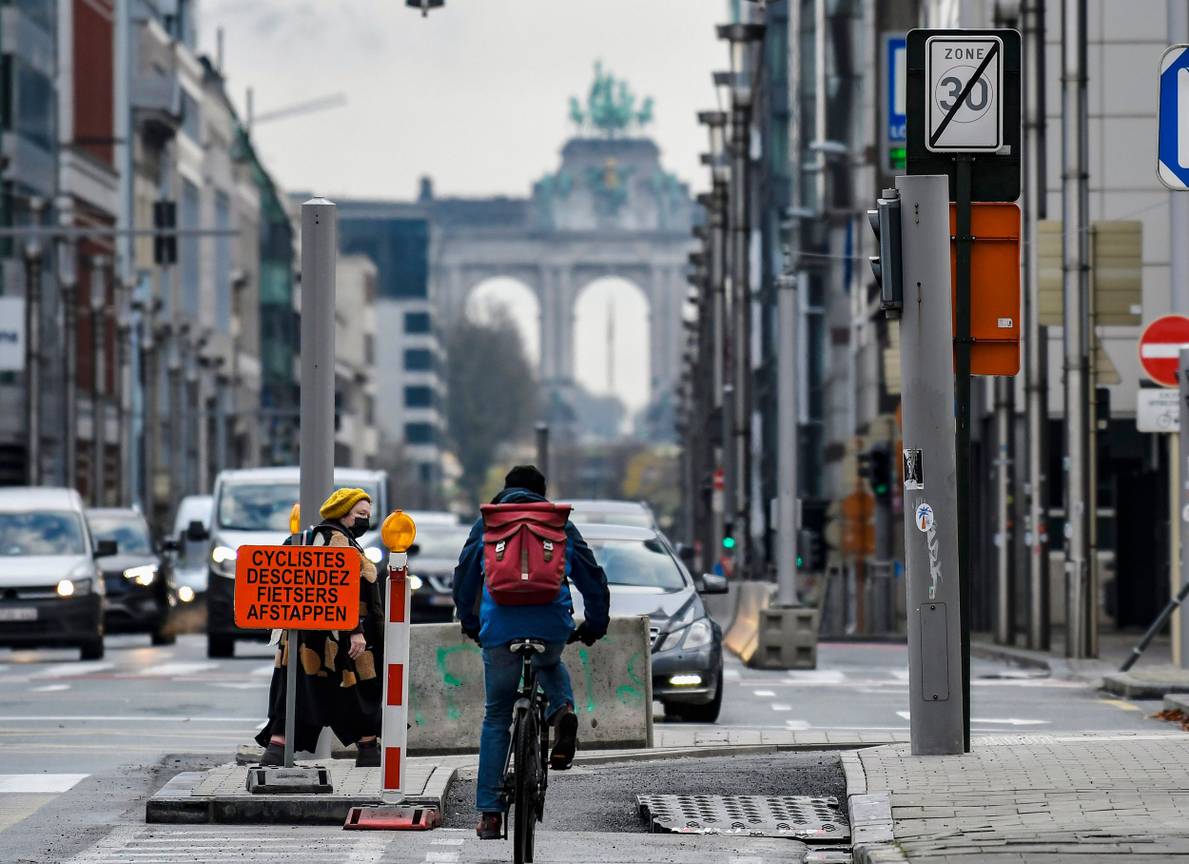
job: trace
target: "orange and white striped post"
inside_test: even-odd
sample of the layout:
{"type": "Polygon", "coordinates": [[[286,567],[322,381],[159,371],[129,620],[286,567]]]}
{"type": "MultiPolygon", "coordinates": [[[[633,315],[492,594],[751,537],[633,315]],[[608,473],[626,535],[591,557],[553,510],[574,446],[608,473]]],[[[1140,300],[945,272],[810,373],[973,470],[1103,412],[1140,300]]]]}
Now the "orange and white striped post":
{"type": "Polygon", "coordinates": [[[407,745],[410,636],[410,590],[408,578],[407,553],[416,536],[416,525],[407,514],[397,509],[386,518],[381,528],[381,538],[389,550],[384,642],[385,672],[383,679],[383,706],[381,736],[382,745],[381,764],[381,800],[388,805],[403,801],[402,785],[404,781],[407,745]]]}

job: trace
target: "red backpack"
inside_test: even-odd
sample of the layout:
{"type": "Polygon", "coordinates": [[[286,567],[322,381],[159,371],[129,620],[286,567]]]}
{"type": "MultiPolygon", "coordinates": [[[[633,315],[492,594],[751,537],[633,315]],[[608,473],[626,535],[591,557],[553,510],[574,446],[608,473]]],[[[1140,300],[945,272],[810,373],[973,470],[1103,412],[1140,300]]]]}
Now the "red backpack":
{"type": "Polygon", "coordinates": [[[567,539],[565,529],[572,507],[548,502],[485,504],[481,508],[484,527],[484,543],[483,562],[486,588],[496,604],[512,606],[541,605],[551,603],[557,597],[565,572],[565,558],[567,539]]]}

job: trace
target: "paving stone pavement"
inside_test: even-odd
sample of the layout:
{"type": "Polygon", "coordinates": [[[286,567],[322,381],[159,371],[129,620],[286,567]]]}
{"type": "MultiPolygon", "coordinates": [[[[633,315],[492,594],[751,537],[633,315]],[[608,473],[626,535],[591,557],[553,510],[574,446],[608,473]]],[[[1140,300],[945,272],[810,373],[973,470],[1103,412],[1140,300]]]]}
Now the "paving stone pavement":
{"type": "Polygon", "coordinates": [[[857,864],[895,862],[971,862],[1049,864],[1056,862],[1189,860],[1189,733],[1162,733],[996,736],[975,737],[970,755],[915,758],[904,744],[871,748],[844,755],[857,864]]]}

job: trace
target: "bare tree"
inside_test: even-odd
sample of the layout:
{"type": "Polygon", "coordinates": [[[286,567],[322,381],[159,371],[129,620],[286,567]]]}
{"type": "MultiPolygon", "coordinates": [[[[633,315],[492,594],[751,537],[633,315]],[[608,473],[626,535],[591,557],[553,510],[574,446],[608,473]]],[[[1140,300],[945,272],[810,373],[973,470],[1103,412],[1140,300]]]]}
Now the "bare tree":
{"type": "Polygon", "coordinates": [[[536,417],[537,386],[518,328],[504,307],[496,307],[486,311],[481,322],[464,316],[447,335],[448,426],[462,470],[461,486],[469,501],[475,501],[489,469],[502,446],[517,442],[529,432],[536,417]]]}

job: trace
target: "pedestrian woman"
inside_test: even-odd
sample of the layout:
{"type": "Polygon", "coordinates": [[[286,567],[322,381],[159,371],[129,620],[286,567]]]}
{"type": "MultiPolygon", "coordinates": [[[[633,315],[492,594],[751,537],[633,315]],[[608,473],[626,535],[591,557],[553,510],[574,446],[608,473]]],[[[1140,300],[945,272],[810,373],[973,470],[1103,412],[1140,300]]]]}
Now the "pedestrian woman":
{"type": "MultiPolygon", "coordinates": [[[[298,638],[300,660],[295,698],[294,750],[314,751],[322,728],[328,725],[344,744],[358,743],[357,767],[380,767],[379,735],[382,715],[382,684],[376,673],[382,667],[383,629],[383,604],[375,565],[365,557],[356,540],[370,528],[372,503],[364,489],[350,488],[336,490],[319,509],[323,520],[315,529],[315,545],[355,548],[360,554],[361,565],[358,625],[351,631],[301,631],[298,638]]],[[[255,740],[266,748],[262,765],[284,764],[286,671],[290,659],[287,632],[283,632],[278,647],[269,696],[269,721],[255,740]]]]}

